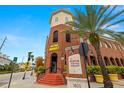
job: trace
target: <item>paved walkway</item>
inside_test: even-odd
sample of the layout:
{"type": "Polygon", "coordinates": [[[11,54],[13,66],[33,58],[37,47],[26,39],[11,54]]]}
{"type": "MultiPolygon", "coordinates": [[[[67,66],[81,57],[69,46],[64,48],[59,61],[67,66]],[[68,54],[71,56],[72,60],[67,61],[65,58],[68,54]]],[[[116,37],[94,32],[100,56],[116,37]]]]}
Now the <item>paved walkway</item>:
{"type": "MultiPolygon", "coordinates": [[[[17,80],[12,82],[10,87],[13,88],[67,88],[67,86],[66,85],[58,86],[51,86],[38,84],[35,82],[36,78],[35,76],[30,77],[32,76],[28,77],[24,80],[17,80]]],[[[124,80],[118,80],[120,81],[113,82],[114,86],[114,88],[124,88],[124,80]]],[[[102,88],[103,86],[103,84],[99,84],[94,82],[89,83],[91,84],[91,88],[102,88]]],[[[0,88],[7,88],[8,84],[5,85],[0,88]]]]}

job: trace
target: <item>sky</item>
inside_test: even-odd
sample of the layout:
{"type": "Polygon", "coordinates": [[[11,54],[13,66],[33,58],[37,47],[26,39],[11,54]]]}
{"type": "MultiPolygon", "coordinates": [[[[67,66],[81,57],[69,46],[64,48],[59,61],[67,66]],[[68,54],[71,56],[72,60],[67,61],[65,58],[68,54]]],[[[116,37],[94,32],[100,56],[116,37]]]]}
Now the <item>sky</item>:
{"type": "MultiPolygon", "coordinates": [[[[15,57],[18,57],[18,62],[22,62],[22,59],[27,60],[27,53],[30,51],[32,51],[35,57],[39,56],[43,56],[44,57],[45,48],[46,38],[48,34],[49,36],[50,26],[49,22],[51,14],[51,13],[61,8],[63,8],[67,9],[73,13],[75,8],[82,9],[82,11],[86,11],[84,10],[84,6],[80,6],[72,5],[74,6],[66,5],[67,6],[61,5],[56,6],[52,5],[43,5],[39,6],[0,6],[0,46],[5,36],[7,36],[7,39],[1,51],[3,54],[7,54],[12,60],[14,56],[15,57]]],[[[118,30],[123,30],[124,32],[124,23],[123,23],[112,27],[111,28],[111,29],[118,30]]],[[[124,6],[119,6],[116,10],[115,12],[124,9],[124,6]]],[[[121,15],[120,18],[124,17],[124,15],[121,15]]]]}

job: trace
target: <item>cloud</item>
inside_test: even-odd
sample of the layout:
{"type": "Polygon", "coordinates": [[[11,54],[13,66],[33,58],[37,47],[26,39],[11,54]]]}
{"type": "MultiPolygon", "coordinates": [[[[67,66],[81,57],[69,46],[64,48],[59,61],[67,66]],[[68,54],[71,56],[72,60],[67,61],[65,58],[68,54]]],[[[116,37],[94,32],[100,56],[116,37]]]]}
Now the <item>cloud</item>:
{"type": "Polygon", "coordinates": [[[7,40],[9,44],[10,43],[13,45],[18,46],[24,42],[28,40],[27,38],[19,36],[12,35],[10,34],[5,35],[7,36],[7,40]]]}
{"type": "Polygon", "coordinates": [[[124,31],[124,27],[123,26],[118,24],[119,25],[114,25],[110,27],[109,28],[109,29],[119,31],[124,31]]]}

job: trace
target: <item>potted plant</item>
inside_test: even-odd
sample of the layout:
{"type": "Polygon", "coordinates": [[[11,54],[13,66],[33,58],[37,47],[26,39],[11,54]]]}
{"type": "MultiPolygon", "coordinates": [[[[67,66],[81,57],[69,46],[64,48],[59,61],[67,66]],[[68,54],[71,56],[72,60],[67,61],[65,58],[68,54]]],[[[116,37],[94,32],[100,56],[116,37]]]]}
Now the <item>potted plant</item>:
{"type": "Polygon", "coordinates": [[[110,77],[110,80],[115,81],[119,80],[118,79],[118,66],[108,66],[106,67],[110,77]]]}
{"type": "Polygon", "coordinates": [[[94,67],[92,66],[88,66],[88,74],[90,78],[90,82],[95,82],[96,80],[95,81],[94,71],[94,67]]]}
{"type": "Polygon", "coordinates": [[[120,67],[121,71],[121,78],[124,79],[124,67],[120,67]]]}
{"type": "Polygon", "coordinates": [[[100,66],[95,66],[93,69],[94,74],[96,81],[96,82],[101,83],[103,83],[103,76],[101,72],[100,66]]]}
{"type": "Polygon", "coordinates": [[[118,66],[117,69],[118,79],[123,79],[123,75],[121,74],[123,74],[122,69],[123,71],[123,67],[122,66],[118,66]]]}

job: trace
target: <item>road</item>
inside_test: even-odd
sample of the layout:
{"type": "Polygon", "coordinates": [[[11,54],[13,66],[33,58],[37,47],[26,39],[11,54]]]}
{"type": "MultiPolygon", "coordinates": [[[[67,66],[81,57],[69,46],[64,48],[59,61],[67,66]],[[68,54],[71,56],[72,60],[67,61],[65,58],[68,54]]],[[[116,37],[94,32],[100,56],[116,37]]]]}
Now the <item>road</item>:
{"type": "MultiPolygon", "coordinates": [[[[25,72],[14,73],[13,76],[10,88],[54,88],[52,87],[57,88],[67,88],[67,86],[66,85],[58,86],[52,86],[41,84],[36,83],[36,76],[35,75],[31,76],[30,77],[31,71],[30,71],[26,73],[26,77],[25,80],[22,80],[24,73],[25,72]]],[[[8,87],[9,77],[10,79],[10,74],[0,74],[0,87],[3,88],[7,88],[8,87]]],[[[114,86],[114,88],[124,88],[124,79],[123,79],[121,80],[120,80],[113,82],[114,86]]],[[[99,88],[103,87],[103,84],[101,84],[94,82],[90,82],[91,86],[91,88],[99,88]]]]}
{"type": "MultiPolygon", "coordinates": [[[[8,84],[10,78],[10,74],[0,74],[0,87],[4,85],[8,84]]],[[[11,82],[17,81],[18,80],[22,80],[24,73],[25,72],[19,72],[17,73],[13,73],[12,81],[11,82]]],[[[26,79],[30,77],[31,71],[28,71],[26,74],[26,79]]]]}

